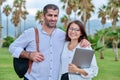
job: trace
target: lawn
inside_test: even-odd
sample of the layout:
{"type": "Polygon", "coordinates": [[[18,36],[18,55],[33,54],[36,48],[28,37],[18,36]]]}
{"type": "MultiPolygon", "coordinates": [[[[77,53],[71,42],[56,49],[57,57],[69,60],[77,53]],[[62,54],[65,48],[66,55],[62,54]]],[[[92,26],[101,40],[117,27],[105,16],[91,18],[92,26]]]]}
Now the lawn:
{"type": "Polygon", "coordinates": [[[7,48],[0,48],[0,80],[22,80],[24,79],[19,79],[14,71],[12,61],[12,57],[10,53],[9,53],[7,48]]]}
{"type": "MultiPolygon", "coordinates": [[[[98,57],[100,56],[99,53],[96,53],[97,61],[99,69],[99,71],[98,76],[93,79],[94,80],[120,80],[120,54],[119,55],[119,61],[115,62],[117,61],[114,61],[114,54],[112,49],[108,49],[104,50],[105,55],[103,56],[106,57],[102,60],[98,57]]],[[[120,49],[119,48],[119,53],[120,53],[120,49]]]]}
{"type": "MultiPolygon", "coordinates": [[[[99,69],[99,73],[98,73],[97,77],[96,77],[92,80],[120,80],[120,68],[119,70],[120,65],[120,61],[116,62],[115,60],[114,62],[114,55],[112,49],[107,49],[104,51],[105,55],[105,59],[101,60],[100,58],[99,60],[99,53],[96,53],[97,61],[99,69]]],[[[14,71],[13,67],[11,54],[9,53],[7,48],[0,48],[0,80],[21,80],[23,79],[19,79],[14,71]]],[[[119,52],[120,54],[120,50],[119,48],[119,52]]]]}

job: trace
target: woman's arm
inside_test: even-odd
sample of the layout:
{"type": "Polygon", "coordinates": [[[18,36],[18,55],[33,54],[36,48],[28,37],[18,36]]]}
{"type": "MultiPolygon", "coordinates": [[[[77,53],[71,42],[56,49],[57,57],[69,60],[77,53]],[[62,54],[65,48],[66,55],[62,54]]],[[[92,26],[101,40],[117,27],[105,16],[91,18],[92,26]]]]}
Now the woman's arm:
{"type": "Polygon", "coordinates": [[[89,75],[88,74],[85,70],[79,68],[75,65],[73,64],[69,64],[69,71],[70,73],[81,74],[85,76],[89,75]]]}
{"type": "MultiPolygon", "coordinates": [[[[76,66],[73,66],[76,68],[71,68],[74,67],[70,65],[69,70],[69,72],[78,73],[82,76],[80,77],[87,78],[92,78],[96,76],[97,76],[98,72],[98,68],[95,55],[94,53],[93,58],[91,64],[89,68],[84,68],[80,69],[76,66]]],[[[93,50],[91,49],[93,48],[89,47],[84,48],[86,49],[93,50]]]]}
{"type": "Polygon", "coordinates": [[[98,72],[98,69],[95,56],[94,54],[91,64],[92,65],[88,68],[81,69],[76,66],[73,64],[69,64],[69,72],[71,73],[80,74],[82,77],[87,78],[92,78],[96,76],[98,72]]]}

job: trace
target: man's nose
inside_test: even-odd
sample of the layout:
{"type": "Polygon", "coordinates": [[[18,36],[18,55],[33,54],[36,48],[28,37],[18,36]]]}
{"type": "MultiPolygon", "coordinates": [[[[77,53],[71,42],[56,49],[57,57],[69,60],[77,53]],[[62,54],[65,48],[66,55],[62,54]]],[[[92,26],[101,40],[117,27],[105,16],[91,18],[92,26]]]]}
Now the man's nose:
{"type": "Polygon", "coordinates": [[[55,16],[52,16],[52,20],[55,20],[55,16]]]}

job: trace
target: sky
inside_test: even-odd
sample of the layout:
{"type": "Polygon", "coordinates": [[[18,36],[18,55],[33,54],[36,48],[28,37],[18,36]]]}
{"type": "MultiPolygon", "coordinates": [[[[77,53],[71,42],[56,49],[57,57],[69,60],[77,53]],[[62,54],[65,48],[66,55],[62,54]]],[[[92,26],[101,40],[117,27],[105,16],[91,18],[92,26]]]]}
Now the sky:
{"type": "MultiPolygon", "coordinates": [[[[58,5],[58,6],[60,10],[60,14],[64,14],[63,12],[65,12],[61,9],[62,7],[62,2],[61,4],[60,0],[26,0],[26,6],[29,13],[29,15],[36,15],[34,14],[38,11],[36,10],[42,10],[45,5],[49,3],[52,3],[58,5]]],[[[95,13],[92,14],[92,18],[90,19],[97,19],[97,16],[98,8],[100,8],[103,4],[107,4],[108,0],[92,0],[92,1],[95,6],[95,13]]],[[[14,0],[8,0],[6,1],[8,2],[3,5],[8,4],[12,6],[14,0]]],[[[61,16],[62,15],[60,15],[60,16],[61,16]]]]}

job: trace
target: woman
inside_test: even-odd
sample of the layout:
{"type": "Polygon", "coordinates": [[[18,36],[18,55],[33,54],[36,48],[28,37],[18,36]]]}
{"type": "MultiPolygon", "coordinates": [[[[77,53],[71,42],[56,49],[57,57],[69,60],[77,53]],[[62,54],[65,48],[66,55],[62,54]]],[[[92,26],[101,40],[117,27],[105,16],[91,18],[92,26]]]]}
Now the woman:
{"type": "MultiPolygon", "coordinates": [[[[88,68],[82,68],[82,69],[77,67],[76,65],[72,64],[71,64],[75,51],[76,48],[84,48],[80,46],[81,42],[81,40],[86,39],[87,39],[87,35],[86,34],[84,25],[80,22],[80,21],[76,20],[72,22],[68,25],[66,33],[66,42],[64,46],[63,52],[61,56],[61,65],[60,76],[60,80],[92,80],[93,77],[97,75],[98,71],[98,69],[95,56],[94,54],[91,64],[92,65],[88,68]]],[[[84,49],[88,49],[92,50],[92,48],[91,47],[88,47],[84,49]]]]}

